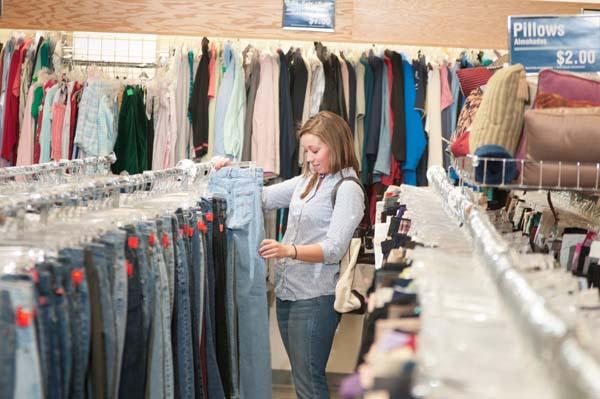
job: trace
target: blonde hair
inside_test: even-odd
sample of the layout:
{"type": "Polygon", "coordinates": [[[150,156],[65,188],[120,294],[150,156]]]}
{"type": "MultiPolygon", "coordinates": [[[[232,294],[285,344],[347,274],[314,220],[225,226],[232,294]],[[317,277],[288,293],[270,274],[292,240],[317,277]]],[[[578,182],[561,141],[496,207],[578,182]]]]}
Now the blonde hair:
{"type": "MultiPolygon", "coordinates": [[[[355,155],[353,138],[352,133],[346,121],[338,115],[328,111],[322,111],[310,118],[299,131],[298,136],[299,140],[304,134],[312,134],[318,137],[329,149],[329,173],[334,174],[346,168],[352,167],[358,175],[359,169],[358,162],[355,155]]],[[[314,172],[304,192],[302,193],[301,197],[303,200],[318,182],[319,174],[314,172]]],[[[303,176],[307,177],[311,174],[308,162],[306,160],[303,166],[303,176]]]]}

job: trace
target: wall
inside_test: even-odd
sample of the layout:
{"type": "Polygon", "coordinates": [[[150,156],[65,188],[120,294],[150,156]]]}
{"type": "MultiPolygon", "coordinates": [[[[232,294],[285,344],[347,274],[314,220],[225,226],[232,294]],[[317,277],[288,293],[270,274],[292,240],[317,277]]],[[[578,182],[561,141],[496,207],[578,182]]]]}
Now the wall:
{"type": "Polygon", "coordinates": [[[26,29],[104,31],[134,33],[152,33],[220,37],[265,38],[405,44],[481,48],[506,48],[507,16],[529,14],[578,14],[581,8],[598,8],[598,4],[590,3],[505,0],[336,0],[336,33],[322,33],[282,31],[281,26],[283,0],[203,0],[62,0],[4,0],[3,15],[0,19],[0,28],[26,29]]]}

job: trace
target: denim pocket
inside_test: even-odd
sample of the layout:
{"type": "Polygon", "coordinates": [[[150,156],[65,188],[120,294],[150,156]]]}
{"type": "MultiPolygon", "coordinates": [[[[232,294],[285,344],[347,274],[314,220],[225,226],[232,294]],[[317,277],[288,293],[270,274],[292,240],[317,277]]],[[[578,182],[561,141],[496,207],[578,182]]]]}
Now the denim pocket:
{"type": "Polygon", "coordinates": [[[234,229],[243,227],[250,223],[251,220],[254,213],[255,197],[255,193],[252,191],[247,189],[243,190],[238,190],[234,189],[231,197],[229,198],[231,206],[228,203],[227,212],[227,227],[234,229]]]}

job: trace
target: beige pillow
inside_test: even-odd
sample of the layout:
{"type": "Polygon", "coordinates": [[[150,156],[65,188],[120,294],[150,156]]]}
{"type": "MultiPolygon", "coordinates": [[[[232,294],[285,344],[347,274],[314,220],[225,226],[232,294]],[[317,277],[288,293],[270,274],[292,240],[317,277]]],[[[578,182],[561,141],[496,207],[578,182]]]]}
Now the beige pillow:
{"type": "Polygon", "coordinates": [[[491,78],[485,88],[480,108],[475,116],[471,129],[469,144],[470,151],[474,153],[481,145],[496,145],[501,146],[511,154],[515,154],[522,130],[524,105],[529,96],[527,83],[525,77],[525,71],[522,65],[518,64],[498,70],[491,78]]]}

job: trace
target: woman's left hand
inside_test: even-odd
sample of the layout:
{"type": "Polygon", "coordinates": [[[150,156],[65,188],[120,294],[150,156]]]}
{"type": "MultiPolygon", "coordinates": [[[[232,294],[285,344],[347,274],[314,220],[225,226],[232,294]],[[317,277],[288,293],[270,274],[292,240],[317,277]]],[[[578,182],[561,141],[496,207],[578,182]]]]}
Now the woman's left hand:
{"type": "Polygon", "coordinates": [[[290,245],[282,244],[275,240],[270,239],[266,239],[261,242],[261,245],[259,251],[260,256],[266,259],[274,258],[278,258],[293,257],[293,247],[290,245]]]}

